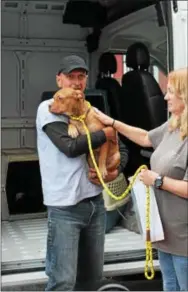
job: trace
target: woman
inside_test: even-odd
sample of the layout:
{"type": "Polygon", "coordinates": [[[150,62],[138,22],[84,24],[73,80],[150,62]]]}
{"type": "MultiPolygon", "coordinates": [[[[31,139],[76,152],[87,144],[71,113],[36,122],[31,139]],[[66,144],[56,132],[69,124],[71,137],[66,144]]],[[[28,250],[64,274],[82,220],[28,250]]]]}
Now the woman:
{"type": "Polygon", "coordinates": [[[115,120],[98,111],[98,118],[106,125],[111,125],[119,132],[134,142],[142,146],[154,148],[154,152],[151,157],[151,170],[142,170],[139,176],[140,180],[146,185],[150,185],[154,186],[157,201],[161,218],[163,225],[165,237],[164,241],[156,242],[153,246],[158,249],[160,265],[163,279],[163,287],[165,291],[183,291],[188,290],[188,197],[188,162],[187,158],[188,142],[188,92],[187,87],[188,79],[187,68],[171,72],[168,77],[167,93],[165,99],[168,104],[168,109],[171,114],[170,119],[165,123],[159,127],[148,132],[142,129],[130,126],[119,121],[115,120]]]}

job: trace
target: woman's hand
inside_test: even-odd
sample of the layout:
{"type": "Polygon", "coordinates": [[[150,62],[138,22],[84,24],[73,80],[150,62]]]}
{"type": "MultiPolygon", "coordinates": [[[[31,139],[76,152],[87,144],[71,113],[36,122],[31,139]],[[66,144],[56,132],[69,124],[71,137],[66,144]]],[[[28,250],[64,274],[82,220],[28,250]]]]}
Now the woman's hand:
{"type": "Polygon", "coordinates": [[[138,176],[141,181],[147,186],[153,186],[156,179],[159,175],[159,174],[155,172],[150,170],[142,169],[139,175],[138,176]]]}
{"type": "Polygon", "coordinates": [[[97,109],[95,107],[95,112],[98,119],[105,125],[112,126],[114,119],[103,113],[97,109]]]}

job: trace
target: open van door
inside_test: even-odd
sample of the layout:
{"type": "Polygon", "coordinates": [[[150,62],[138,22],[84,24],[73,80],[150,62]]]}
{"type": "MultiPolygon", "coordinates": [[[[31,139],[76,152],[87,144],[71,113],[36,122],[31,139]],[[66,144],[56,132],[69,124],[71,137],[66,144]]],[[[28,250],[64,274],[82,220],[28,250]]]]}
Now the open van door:
{"type": "Polygon", "coordinates": [[[187,24],[188,26],[187,20],[188,6],[188,2],[186,1],[178,1],[172,0],[174,1],[167,1],[169,6],[170,5],[171,5],[170,9],[171,9],[172,32],[173,44],[173,53],[174,69],[176,69],[188,66],[187,51],[187,24]]]}
{"type": "MultiPolygon", "coordinates": [[[[36,151],[36,141],[35,122],[36,110],[44,94],[56,89],[55,78],[56,70],[62,58],[68,54],[73,53],[80,55],[86,60],[90,69],[90,76],[88,80],[88,90],[90,90],[90,99],[96,93],[95,86],[99,56],[105,51],[109,51],[125,54],[129,45],[138,41],[144,42],[149,48],[150,55],[165,72],[174,68],[187,66],[187,1],[133,0],[29,0],[3,0],[1,2],[2,18],[2,140],[1,202],[2,208],[2,265],[2,291],[24,290],[25,285],[31,290],[36,291],[44,288],[47,278],[44,272],[45,262],[45,246],[47,230],[46,210],[42,203],[42,192],[40,188],[38,158],[36,151]],[[168,25],[164,25],[161,9],[163,3],[168,25]]],[[[133,282],[138,283],[135,275],[143,272],[145,261],[145,246],[140,234],[120,226],[116,226],[112,232],[106,235],[104,275],[108,277],[124,276],[133,277],[133,282]]],[[[159,263],[155,259],[154,264],[155,270],[159,270],[159,263]]]]}

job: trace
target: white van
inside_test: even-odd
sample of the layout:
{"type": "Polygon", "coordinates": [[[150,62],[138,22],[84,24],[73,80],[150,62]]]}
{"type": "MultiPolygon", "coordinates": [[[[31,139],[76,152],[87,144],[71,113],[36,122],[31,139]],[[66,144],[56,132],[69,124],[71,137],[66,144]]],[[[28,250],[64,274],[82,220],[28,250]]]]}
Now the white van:
{"type": "MultiPolygon", "coordinates": [[[[187,66],[187,1],[129,0],[53,0],[49,1],[41,0],[1,0],[2,20],[2,109],[1,113],[2,147],[1,199],[2,213],[2,291],[25,290],[30,290],[34,291],[42,289],[47,280],[44,272],[46,239],[46,210],[42,202],[42,194],[36,144],[35,120],[37,108],[42,99],[48,98],[56,90],[55,77],[60,61],[65,55],[74,54],[82,56],[87,62],[90,69],[87,96],[98,107],[110,114],[113,110],[110,106],[108,89],[95,84],[97,80],[106,76],[119,81],[119,87],[125,87],[122,77],[136,68],[129,68],[126,64],[126,57],[132,44],[142,43],[148,48],[150,56],[150,63],[146,71],[155,78],[158,87],[165,94],[165,77],[170,70],[187,66]],[[111,70],[98,71],[100,56],[106,52],[110,52],[115,56],[117,64],[116,70],[111,70]]],[[[145,262],[145,246],[140,235],[119,225],[106,234],[104,276],[114,278],[118,277],[135,280],[134,286],[126,285],[130,289],[140,290],[140,284],[136,284],[136,279],[141,279],[138,275],[143,274],[145,262]]],[[[129,99],[134,100],[134,96],[123,96],[126,100],[126,109],[122,106],[125,102],[117,98],[115,100],[115,107],[118,103],[123,117],[126,110],[130,113],[134,123],[135,113],[129,107],[129,99]]],[[[156,258],[154,262],[155,271],[159,271],[159,265],[156,258]]],[[[143,120],[147,117],[147,113],[143,112],[143,120]]],[[[143,69],[138,65],[137,71],[143,69]]],[[[130,151],[129,155],[135,158],[130,151]]]]}

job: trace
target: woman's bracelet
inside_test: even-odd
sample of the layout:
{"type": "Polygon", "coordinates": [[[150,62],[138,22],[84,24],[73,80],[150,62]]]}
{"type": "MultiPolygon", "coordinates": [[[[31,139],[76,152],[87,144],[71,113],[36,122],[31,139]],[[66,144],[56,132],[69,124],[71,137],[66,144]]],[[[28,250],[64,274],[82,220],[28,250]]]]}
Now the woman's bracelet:
{"type": "Polygon", "coordinates": [[[111,126],[114,127],[115,121],[115,120],[114,118],[111,126]]]}

